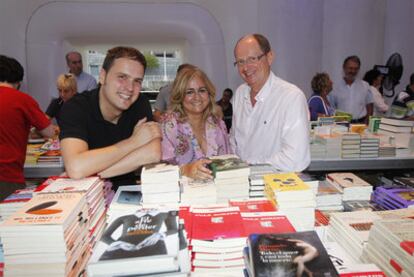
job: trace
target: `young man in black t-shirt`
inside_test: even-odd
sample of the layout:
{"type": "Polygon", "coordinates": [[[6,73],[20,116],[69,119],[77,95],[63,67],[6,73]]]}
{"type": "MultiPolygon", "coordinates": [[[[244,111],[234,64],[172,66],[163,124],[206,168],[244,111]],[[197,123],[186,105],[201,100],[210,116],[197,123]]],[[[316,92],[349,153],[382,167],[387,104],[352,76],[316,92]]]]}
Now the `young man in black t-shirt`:
{"type": "Polygon", "coordinates": [[[96,174],[104,178],[119,177],[111,179],[115,182],[115,186],[128,183],[135,182],[132,172],[142,165],[159,161],[161,156],[161,131],[156,122],[149,122],[152,118],[151,108],[148,100],[144,95],[140,95],[141,86],[144,76],[146,65],[145,59],[141,52],[133,48],[125,47],[116,47],[109,50],[103,64],[99,77],[100,85],[97,89],[77,95],[68,101],[63,107],[60,116],[61,138],[61,149],[67,174],[72,178],[81,178],[96,174]]]}

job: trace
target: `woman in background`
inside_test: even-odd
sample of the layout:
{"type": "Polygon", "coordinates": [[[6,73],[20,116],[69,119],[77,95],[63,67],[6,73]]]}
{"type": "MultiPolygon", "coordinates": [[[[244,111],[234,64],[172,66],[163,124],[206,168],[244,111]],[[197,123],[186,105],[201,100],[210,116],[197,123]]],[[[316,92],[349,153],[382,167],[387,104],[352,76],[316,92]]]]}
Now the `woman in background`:
{"type": "Polygon", "coordinates": [[[196,67],[183,69],[176,78],[173,85],[170,110],[164,114],[161,120],[161,129],[163,134],[162,147],[162,160],[179,165],[181,174],[195,179],[208,179],[212,178],[212,172],[206,166],[210,162],[207,157],[226,154],[230,154],[230,147],[226,127],[223,121],[219,116],[219,109],[215,102],[215,97],[216,91],[214,86],[207,76],[201,69],[196,67]]]}
{"type": "Polygon", "coordinates": [[[326,73],[317,73],[313,78],[311,82],[311,86],[313,91],[313,95],[309,98],[308,103],[309,108],[311,117],[311,121],[315,121],[319,118],[317,117],[333,116],[335,112],[334,108],[332,108],[327,98],[328,94],[331,92],[333,84],[328,74],[326,73]]]}
{"type": "Polygon", "coordinates": [[[385,102],[382,94],[380,91],[381,85],[382,87],[383,76],[378,70],[374,69],[372,69],[365,73],[363,80],[369,83],[370,87],[370,91],[373,97],[374,103],[374,110],[373,115],[375,116],[379,115],[383,115],[388,111],[389,107],[385,102]]]}
{"type": "Polygon", "coordinates": [[[59,116],[60,110],[64,103],[74,96],[77,92],[77,86],[76,77],[72,74],[62,74],[58,76],[56,83],[59,94],[59,97],[52,99],[45,113],[51,118],[56,118],[57,123],[59,124],[59,116]]]}

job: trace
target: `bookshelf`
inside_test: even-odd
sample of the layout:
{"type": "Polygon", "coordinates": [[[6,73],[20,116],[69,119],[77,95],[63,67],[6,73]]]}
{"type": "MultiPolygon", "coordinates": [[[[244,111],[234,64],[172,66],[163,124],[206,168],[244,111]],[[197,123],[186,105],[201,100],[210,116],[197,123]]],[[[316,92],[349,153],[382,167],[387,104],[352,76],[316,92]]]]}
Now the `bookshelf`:
{"type": "Polygon", "coordinates": [[[315,171],[328,171],[361,170],[377,170],[400,169],[414,169],[414,156],[410,156],[406,157],[384,157],[365,159],[312,159],[310,164],[306,171],[310,172],[315,171]]]}

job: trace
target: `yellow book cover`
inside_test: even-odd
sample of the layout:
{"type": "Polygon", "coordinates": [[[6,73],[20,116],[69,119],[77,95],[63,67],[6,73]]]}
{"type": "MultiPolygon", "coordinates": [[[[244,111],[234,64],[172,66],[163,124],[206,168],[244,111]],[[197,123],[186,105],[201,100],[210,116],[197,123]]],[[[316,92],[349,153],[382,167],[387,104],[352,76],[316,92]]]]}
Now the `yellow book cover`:
{"type": "Polygon", "coordinates": [[[270,187],[273,191],[282,192],[290,191],[305,190],[309,190],[310,188],[309,186],[300,179],[296,173],[282,173],[280,174],[274,174],[264,175],[264,180],[266,185],[270,187]]]}

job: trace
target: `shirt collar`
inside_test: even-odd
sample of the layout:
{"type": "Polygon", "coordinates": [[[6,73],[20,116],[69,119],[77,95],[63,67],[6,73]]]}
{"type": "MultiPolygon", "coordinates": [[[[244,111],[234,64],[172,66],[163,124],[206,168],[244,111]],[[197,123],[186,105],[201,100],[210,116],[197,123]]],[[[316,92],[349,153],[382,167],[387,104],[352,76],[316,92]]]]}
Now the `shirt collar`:
{"type": "MultiPolygon", "coordinates": [[[[263,102],[265,99],[271,92],[270,88],[271,88],[274,77],[276,77],[272,71],[270,71],[269,75],[267,80],[263,86],[259,91],[255,98],[257,102],[263,102]]],[[[250,98],[250,93],[251,89],[249,86],[249,90],[247,92],[244,96],[245,99],[249,100],[250,98]]],[[[247,83],[246,86],[248,86],[247,83]]]]}

